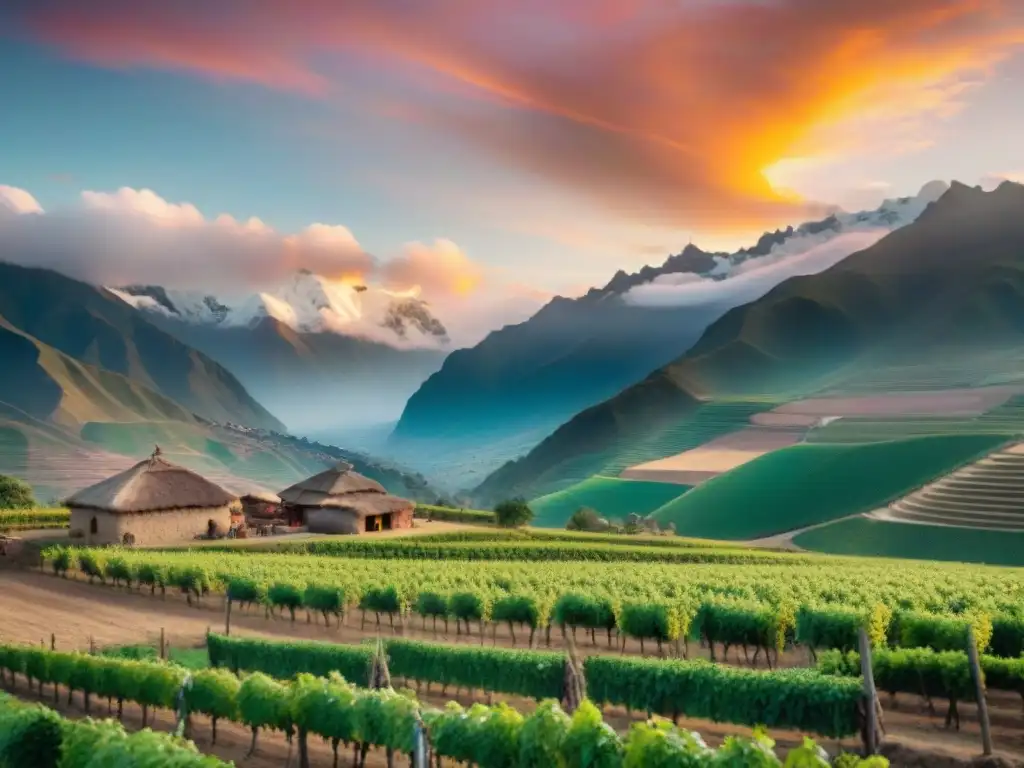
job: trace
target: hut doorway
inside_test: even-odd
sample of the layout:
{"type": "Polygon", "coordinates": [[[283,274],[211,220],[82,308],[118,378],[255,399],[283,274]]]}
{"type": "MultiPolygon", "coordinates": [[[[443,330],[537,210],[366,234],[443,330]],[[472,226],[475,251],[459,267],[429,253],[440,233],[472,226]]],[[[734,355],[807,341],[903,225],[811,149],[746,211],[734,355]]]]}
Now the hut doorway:
{"type": "Polygon", "coordinates": [[[391,513],[371,516],[366,517],[365,528],[366,532],[375,532],[385,530],[390,530],[392,526],[391,513]]]}
{"type": "Polygon", "coordinates": [[[94,515],[90,521],[90,535],[96,535],[98,532],[98,518],[94,515]]]}

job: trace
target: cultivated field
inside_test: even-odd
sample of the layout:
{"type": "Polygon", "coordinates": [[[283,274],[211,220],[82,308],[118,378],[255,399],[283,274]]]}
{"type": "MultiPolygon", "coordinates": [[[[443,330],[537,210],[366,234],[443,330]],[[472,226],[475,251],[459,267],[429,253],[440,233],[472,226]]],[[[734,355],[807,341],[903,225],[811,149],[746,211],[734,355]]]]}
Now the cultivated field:
{"type": "MultiPolygon", "coordinates": [[[[906,562],[833,559],[693,545],[672,538],[637,539],[632,547],[613,543],[617,538],[540,533],[541,541],[479,530],[445,537],[416,537],[403,552],[400,539],[338,542],[338,555],[203,552],[79,551],[76,567],[93,574],[91,586],[79,569],[68,579],[41,573],[0,571],[0,614],[20,617],[0,627],[0,641],[37,643],[56,633],[58,649],[154,641],[163,627],[169,643],[190,647],[224,626],[226,588],[233,597],[232,636],[276,641],[307,637],[341,644],[330,667],[347,669],[366,652],[352,645],[381,633],[388,640],[393,676],[417,690],[422,707],[438,707],[447,700],[507,702],[528,716],[545,690],[560,691],[561,673],[530,683],[513,670],[560,659],[563,629],[577,640],[592,695],[602,702],[603,720],[624,736],[629,723],[645,720],[645,709],[679,717],[680,727],[699,730],[712,746],[753,726],[776,689],[786,698],[771,722],[803,722],[802,728],[776,726],[770,731],[784,748],[799,744],[801,731],[815,734],[828,749],[857,747],[855,708],[839,720],[841,710],[799,704],[800,698],[835,685],[829,707],[860,690],[824,651],[870,615],[881,645],[912,648],[935,640],[934,628],[942,626],[950,648],[957,648],[957,628],[974,621],[992,654],[1024,641],[1024,625],[1014,613],[1024,601],[1021,571],[906,562]],[[435,560],[429,548],[496,546],[485,562],[435,560]],[[715,675],[716,706],[693,696],[688,680],[695,675],[715,675]],[[653,559],[665,552],[692,556],[685,564],[638,561],[644,550],[653,559]],[[540,563],[532,554],[558,546],[560,560],[540,563]],[[814,665],[808,648],[817,646],[822,671],[789,669],[814,665]],[[341,557],[342,545],[367,548],[360,558],[341,557]],[[596,562],[617,549],[630,564],[596,562]],[[875,605],[896,608],[881,625],[875,605]],[[639,657],[674,656],[685,650],[689,661],[639,657]],[[670,673],[681,676],[679,688],[667,687],[670,673]],[[732,686],[744,686],[747,710],[732,686]],[[658,674],[661,688],[642,676],[658,674]],[[346,609],[343,623],[332,611],[346,609]],[[369,557],[375,547],[386,560],[369,557]],[[429,643],[401,644],[417,637],[429,643]],[[765,669],[766,656],[778,671],[765,669]]],[[[893,765],[965,766],[979,748],[977,717],[969,695],[958,690],[960,729],[943,727],[945,689],[939,681],[929,702],[879,672],[878,680],[893,765]]],[[[991,660],[989,705],[997,750],[1024,758],[1018,689],[1004,690],[991,660]]],[[[321,652],[295,645],[243,646],[232,664],[286,678],[289,663],[322,675],[321,652]]],[[[236,760],[245,754],[247,729],[222,721],[223,745],[210,747],[208,720],[198,717],[194,733],[202,748],[236,760]]],[[[268,732],[260,736],[261,749],[246,765],[281,763],[288,749],[282,737],[268,732]]],[[[315,741],[310,764],[330,764],[331,751],[315,741]]],[[[140,711],[129,702],[125,705],[128,728],[138,727],[140,711]]],[[[368,765],[386,764],[382,751],[370,753],[368,765]]],[[[172,720],[164,710],[157,727],[169,730],[172,720]]],[[[74,705],[60,709],[79,715],[81,698],[74,705]]]]}
{"type": "Polygon", "coordinates": [[[980,435],[946,435],[876,443],[854,444],[802,444],[772,452],[707,482],[652,513],[652,517],[663,525],[674,523],[680,535],[744,541],[793,530],[862,512],[872,511],[959,466],[977,458],[1003,444],[1002,436],[980,435]]]}

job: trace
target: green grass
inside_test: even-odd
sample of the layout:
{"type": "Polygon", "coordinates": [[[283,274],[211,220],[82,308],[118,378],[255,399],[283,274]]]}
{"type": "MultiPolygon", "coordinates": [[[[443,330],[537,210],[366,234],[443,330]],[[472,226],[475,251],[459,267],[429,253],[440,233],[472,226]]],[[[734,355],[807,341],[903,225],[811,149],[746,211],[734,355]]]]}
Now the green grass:
{"type": "Polygon", "coordinates": [[[857,517],[843,520],[795,536],[794,544],[810,551],[842,555],[887,557],[960,562],[1007,566],[1024,566],[1024,532],[1010,532],[923,525],[875,520],[863,517],[857,517]]]}
{"type": "Polygon", "coordinates": [[[682,485],[597,476],[590,478],[561,491],[543,496],[530,502],[530,506],[536,515],[531,524],[538,527],[563,528],[573,513],[582,507],[590,507],[606,518],[624,520],[629,514],[634,513],[645,516],[686,492],[688,488],[682,485]]]}
{"type": "MultiPolygon", "coordinates": [[[[181,648],[172,646],[167,648],[167,657],[169,661],[191,670],[197,670],[209,667],[209,659],[206,647],[192,648],[181,648]]],[[[107,656],[124,659],[155,661],[159,659],[159,652],[157,646],[144,644],[107,647],[100,650],[99,655],[107,656]]]]}
{"type": "Polygon", "coordinates": [[[493,511],[449,507],[417,503],[414,510],[414,518],[478,525],[493,525],[496,521],[495,515],[493,511]]]}
{"type": "Polygon", "coordinates": [[[788,531],[874,509],[990,451],[1006,441],[1004,435],[968,435],[924,436],[912,439],[864,444],[803,444],[771,452],[707,482],[653,512],[652,517],[663,526],[673,522],[679,535],[732,540],[751,539],[788,531]]]}

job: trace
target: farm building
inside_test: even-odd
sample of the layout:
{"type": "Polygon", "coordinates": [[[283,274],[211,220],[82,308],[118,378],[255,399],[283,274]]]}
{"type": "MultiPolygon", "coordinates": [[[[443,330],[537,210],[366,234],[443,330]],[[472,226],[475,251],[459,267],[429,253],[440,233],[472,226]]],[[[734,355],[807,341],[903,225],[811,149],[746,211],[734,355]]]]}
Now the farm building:
{"type": "Polygon", "coordinates": [[[152,455],[129,469],[74,494],[64,502],[70,510],[70,531],[72,537],[84,539],[87,544],[143,544],[148,545],[186,541],[200,535],[218,531],[224,533],[230,528],[232,509],[239,507],[237,497],[214,483],[187,469],[168,462],[157,447],[152,455]]]}
{"type": "Polygon", "coordinates": [[[380,484],[353,471],[353,466],[345,461],[280,492],[285,514],[304,523],[313,533],[354,533],[412,527],[414,503],[410,501],[390,495],[380,484]]]}
{"type": "Polygon", "coordinates": [[[267,492],[254,490],[243,494],[240,498],[243,514],[248,518],[273,518],[277,515],[282,501],[277,495],[267,492]]]}

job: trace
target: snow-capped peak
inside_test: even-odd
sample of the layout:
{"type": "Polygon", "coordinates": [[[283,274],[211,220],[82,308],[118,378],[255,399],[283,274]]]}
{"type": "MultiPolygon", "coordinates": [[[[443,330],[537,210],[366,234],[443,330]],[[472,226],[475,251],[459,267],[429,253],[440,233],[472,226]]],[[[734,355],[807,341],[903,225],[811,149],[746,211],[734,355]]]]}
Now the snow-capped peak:
{"type": "Polygon", "coordinates": [[[276,289],[227,298],[190,291],[166,289],[159,286],[131,286],[107,289],[114,295],[138,309],[192,324],[231,327],[251,327],[269,317],[299,332],[313,333],[332,332],[350,335],[381,337],[395,341],[439,343],[448,340],[445,328],[431,313],[416,291],[396,292],[346,281],[332,280],[301,269],[276,289]]]}

